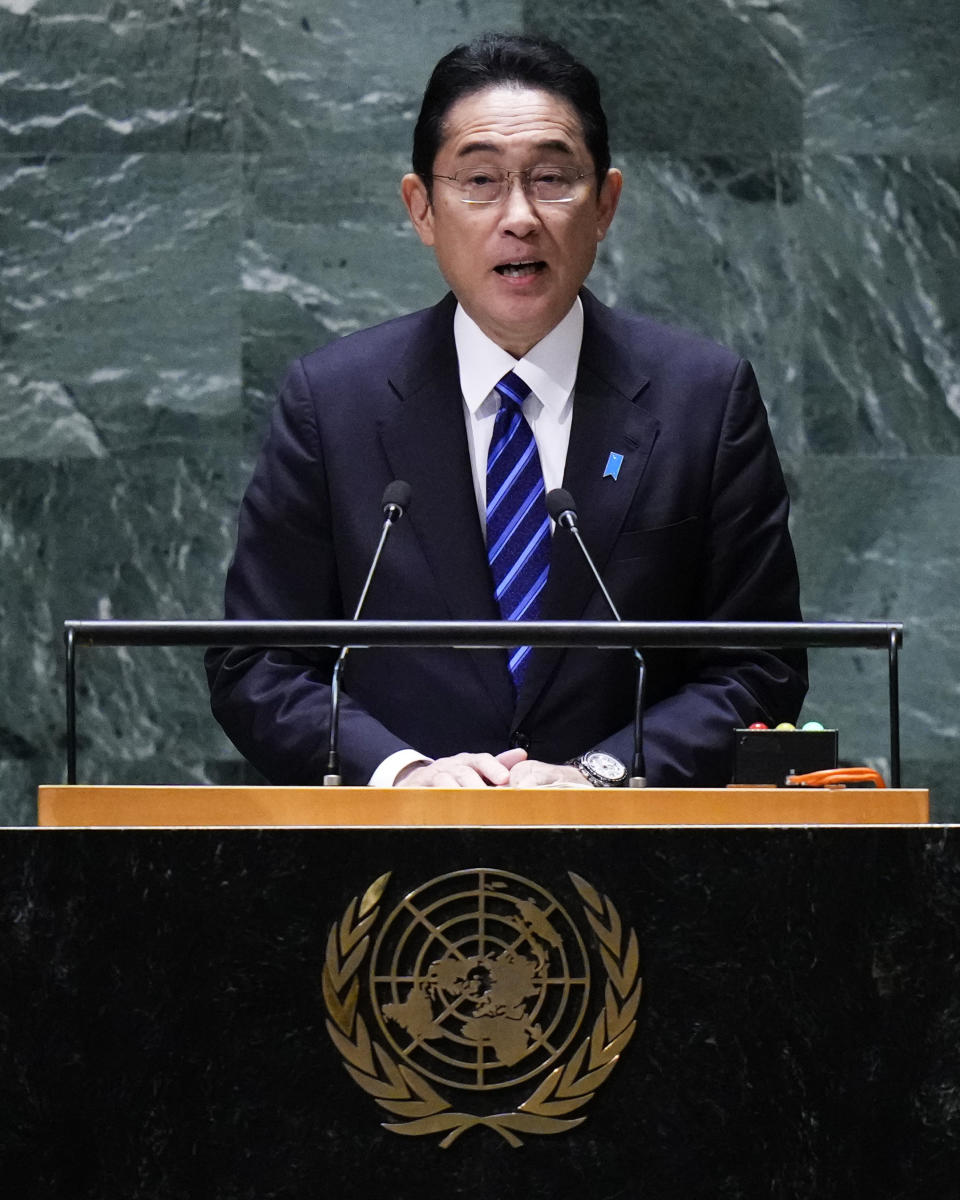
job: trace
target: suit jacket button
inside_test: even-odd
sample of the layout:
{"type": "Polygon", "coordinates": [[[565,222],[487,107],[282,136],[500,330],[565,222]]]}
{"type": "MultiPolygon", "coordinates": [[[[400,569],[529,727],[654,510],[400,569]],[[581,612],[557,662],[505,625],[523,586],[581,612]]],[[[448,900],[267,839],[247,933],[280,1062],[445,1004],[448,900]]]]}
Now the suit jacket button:
{"type": "Polygon", "coordinates": [[[518,730],[513,733],[511,740],[511,747],[527,750],[530,745],[530,739],[528,735],[520,730],[518,730]]]}

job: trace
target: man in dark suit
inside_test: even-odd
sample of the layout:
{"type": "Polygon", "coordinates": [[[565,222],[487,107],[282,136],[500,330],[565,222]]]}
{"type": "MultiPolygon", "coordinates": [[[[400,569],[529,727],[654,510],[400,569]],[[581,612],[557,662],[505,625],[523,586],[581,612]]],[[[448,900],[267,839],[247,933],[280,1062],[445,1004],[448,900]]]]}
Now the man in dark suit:
{"type": "MultiPolygon", "coordinates": [[[[562,483],[577,500],[582,531],[623,618],[637,620],[799,620],[796,567],[787,529],[787,496],[752,369],[734,355],[704,340],[604,307],[582,286],[617,207],[623,179],[609,164],[606,125],[595,77],[561,48],[534,39],[493,35],[447,55],[432,73],[415,133],[414,172],[403,179],[403,197],[417,234],[434,252],[452,293],[435,307],[343,339],[294,363],[284,385],[267,441],[241,509],[237,549],[226,584],[230,618],[332,619],[352,613],[377,541],[379,498],[392,478],[410,482],[413,498],[407,517],[395,528],[363,616],[399,619],[606,619],[610,616],[570,536],[549,531],[542,495],[562,483]],[[531,482],[502,534],[496,523],[513,501],[511,489],[532,470],[531,482]],[[495,475],[500,454],[517,456],[503,480],[495,475]],[[506,551],[529,525],[512,560],[506,551]]],[[[631,749],[635,660],[626,651],[410,651],[355,651],[348,661],[341,739],[344,782],[430,786],[531,785],[556,782],[622,783],[631,749]]],[[[720,784],[729,779],[734,726],[795,719],[805,690],[804,657],[761,652],[650,653],[645,742],[648,779],[657,785],[720,784]]],[[[208,655],[213,711],[242,752],[274,782],[320,782],[326,755],[332,654],[233,649],[208,655]]]]}

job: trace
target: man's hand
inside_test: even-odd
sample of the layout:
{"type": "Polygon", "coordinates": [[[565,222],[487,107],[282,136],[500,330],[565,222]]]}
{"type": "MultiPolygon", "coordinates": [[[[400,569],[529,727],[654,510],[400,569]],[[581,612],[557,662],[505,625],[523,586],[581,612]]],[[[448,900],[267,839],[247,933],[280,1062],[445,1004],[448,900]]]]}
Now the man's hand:
{"type": "Polygon", "coordinates": [[[466,752],[422,764],[412,764],[401,771],[394,783],[397,787],[448,788],[497,786],[502,787],[511,784],[511,770],[526,759],[526,751],[521,749],[510,749],[495,756],[488,753],[472,753],[466,752]]]}
{"type": "Polygon", "coordinates": [[[575,784],[585,787],[592,786],[577,767],[563,764],[553,764],[532,760],[525,760],[514,765],[510,772],[509,786],[523,788],[548,786],[558,783],[575,784]]]}

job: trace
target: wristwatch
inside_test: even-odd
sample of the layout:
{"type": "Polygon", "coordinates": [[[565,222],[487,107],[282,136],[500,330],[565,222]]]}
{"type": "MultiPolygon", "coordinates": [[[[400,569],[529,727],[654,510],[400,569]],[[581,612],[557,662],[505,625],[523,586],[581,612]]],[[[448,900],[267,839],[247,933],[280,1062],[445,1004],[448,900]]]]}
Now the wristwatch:
{"type": "Polygon", "coordinates": [[[617,758],[603,751],[591,750],[569,761],[568,765],[576,766],[593,787],[621,787],[625,785],[628,775],[627,767],[617,758]]]}

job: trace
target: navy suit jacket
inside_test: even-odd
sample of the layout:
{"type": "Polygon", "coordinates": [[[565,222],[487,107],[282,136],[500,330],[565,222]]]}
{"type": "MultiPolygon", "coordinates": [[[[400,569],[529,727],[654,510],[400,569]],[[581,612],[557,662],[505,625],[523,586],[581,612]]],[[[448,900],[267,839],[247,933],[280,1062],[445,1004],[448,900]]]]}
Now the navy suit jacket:
{"type": "MultiPolygon", "coordinates": [[[[410,482],[413,502],[391,535],[363,616],[396,619],[499,619],[472,482],[452,327],[455,299],[450,295],[435,307],[341,339],[294,363],[283,386],[267,439],[241,507],[237,546],[226,584],[226,616],[235,619],[324,619],[352,615],[380,532],[382,491],[393,478],[410,482]]],[[[583,535],[625,620],[799,620],[798,586],[783,478],[752,369],[734,354],[689,334],[607,308],[584,290],[585,323],[564,484],[576,501],[583,535]],[[617,479],[603,476],[610,451],[624,456],[617,479]]],[[[340,743],[344,782],[362,784],[389,754],[408,745],[431,756],[525,745],[533,758],[558,763],[595,746],[631,761],[635,668],[630,651],[535,650],[522,688],[515,700],[503,651],[354,650],[347,661],[340,743]]],[[[653,785],[719,785],[730,778],[734,726],[796,719],[806,687],[804,656],[758,652],[660,652],[649,652],[645,744],[648,779],[653,785]]],[[[214,714],[243,754],[273,783],[319,783],[325,770],[332,653],[235,649],[210,651],[207,662],[214,714]]],[[[543,619],[610,619],[573,539],[559,530],[552,540],[550,575],[541,601],[543,619]]]]}

